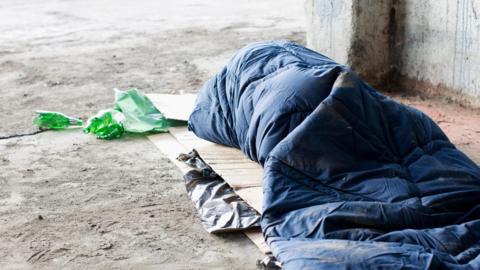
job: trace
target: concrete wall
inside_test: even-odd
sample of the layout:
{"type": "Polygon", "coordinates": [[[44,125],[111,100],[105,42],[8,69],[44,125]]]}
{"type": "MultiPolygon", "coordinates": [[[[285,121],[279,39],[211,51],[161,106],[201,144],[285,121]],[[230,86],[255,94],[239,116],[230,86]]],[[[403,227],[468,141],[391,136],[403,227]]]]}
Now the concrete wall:
{"type": "Polygon", "coordinates": [[[354,70],[374,85],[384,85],[393,81],[401,87],[439,89],[453,90],[468,95],[474,105],[480,105],[480,0],[382,0],[378,1],[364,0],[306,0],[305,5],[308,19],[307,36],[308,46],[341,62],[351,65],[354,70]]]}
{"type": "Polygon", "coordinates": [[[339,62],[344,63],[348,63],[348,53],[350,49],[353,36],[352,22],[353,18],[352,0],[339,1],[337,0],[322,1],[312,0],[307,0],[305,3],[307,14],[307,45],[332,58],[339,62]]]}
{"type": "Polygon", "coordinates": [[[392,0],[308,0],[304,2],[307,12],[307,44],[312,48],[330,57],[339,62],[353,67],[355,71],[371,82],[377,82],[388,70],[390,56],[388,52],[389,42],[389,8],[392,0]],[[368,61],[368,65],[364,64],[368,61]]]}

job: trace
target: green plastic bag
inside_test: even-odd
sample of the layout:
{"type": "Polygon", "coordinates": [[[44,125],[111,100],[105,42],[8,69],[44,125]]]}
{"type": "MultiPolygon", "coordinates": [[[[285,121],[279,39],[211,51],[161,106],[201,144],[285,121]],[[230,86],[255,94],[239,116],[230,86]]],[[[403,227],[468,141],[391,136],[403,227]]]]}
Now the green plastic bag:
{"type": "Polygon", "coordinates": [[[125,131],[134,133],[157,132],[168,132],[169,122],[165,117],[152,103],[146,96],[135,88],[125,91],[115,89],[115,105],[114,109],[123,113],[125,120],[123,123],[125,131]]]}
{"type": "Polygon", "coordinates": [[[110,140],[121,137],[125,132],[136,133],[145,133],[150,132],[154,133],[163,132],[167,132],[170,125],[179,125],[176,120],[171,122],[158,110],[146,96],[135,88],[125,91],[115,89],[115,102],[114,109],[100,111],[99,113],[88,120],[87,125],[84,129],[84,133],[90,133],[95,134],[97,138],[110,140]]]}
{"type": "Polygon", "coordinates": [[[102,110],[88,120],[85,128],[83,129],[84,133],[90,133],[95,134],[97,138],[102,139],[109,140],[119,138],[126,132],[123,125],[125,118],[122,113],[115,110],[102,110]]]}

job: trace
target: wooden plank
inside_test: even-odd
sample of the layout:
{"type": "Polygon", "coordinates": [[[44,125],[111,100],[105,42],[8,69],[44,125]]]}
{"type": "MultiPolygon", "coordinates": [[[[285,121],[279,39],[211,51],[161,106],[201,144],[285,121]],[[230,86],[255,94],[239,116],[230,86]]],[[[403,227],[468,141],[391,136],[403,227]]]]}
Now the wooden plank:
{"type": "Polygon", "coordinates": [[[196,149],[200,155],[213,169],[216,173],[223,177],[230,186],[236,190],[242,188],[261,187],[262,185],[263,168],[255,162],[250,160],[239,150],[231,147],[223,146],[198,138],[193,133],[188,131],[186,127],[176,127],[169,130],[175,138],[181,143],[188,148],[196,149]]]}
{"type": "Polygon", "coordinates": [[[199,138],[185,127],[173,127],[169,129],[169,130],[172,135],[180,142],[186,146],[186,147],[198,149],[204,149],[204,152],[235,156],[240,157],[244,157],[242,152],[242,155],[237,155],[240,150],[225,146],[213,143],[199,138]]]}
{"type": "Polygon", "coordinates": [[[169,133],[162,133],[148,136],[149,140],[153,142],[157,148],[171,160],[180,170],[184,174],[192,169],[184,163],[177,160],[176,158],[182,153],[188,153],[190,150],[187,149],[180,143],[169,133]]]}
{"type": "Polygon", "coordinates": [[[228,179],[228,183],[234,190],[238,190],[242,188],[257,187],[259,187],[259,183],[258,179],[261,179],[261,175],[257,176],[259,177],[254,177],[253,178],[252,173],[244,174],[240,174],[234,173],[236,172],[232,170],[232,171],[227,173],[227,172],[218,173],[222,178],[227,179],[228,179]]]}
{"type": "Polygon", "coordinates": [[[267,245],[265,241],[262,233],[260,229],[250,229],[252,230],[248,230],[244,231],[244,233],[259,249],[259,250],[265,254],[271,254],[271,250],[269,246],[267,245]]]}
{"type": "Polygon", "coordinates": [[[155,107],[167,117],[167,118],[171,119],[188,121],[189,116],[193,110],[196,98],[196,94],[183,94],[179,95],[165,94],[147,94],[146,96],[151,100],[155,107]]]}
{"type": "MultiPolygon", "coordinates": [[[[253,169],[235,169],[223,166],[217,167],[208,163],[208,156],[199,151],[200,156],[213,168],[215,172],[219,174],[236,192],[240,197],[260,213],[262,212],[263,191],[261,183],[263,171],[261,167],[252,166],[253,169]]],[[[149,136],[149,139],[183,172],[186,173],[190,168],[182,162],[179,162],[176,158],[180,154],[190,152],[189,148],[182,144],[177,138],[173,136],[175,134],[163,133],[149,136]]],[[[237,154],[243,155],[243,153],[238,150],[237,154]]]]}
{"type": "MultiPolygon", "coordinates": [[[[170,133],[164,133],[162,134],[157,134],[148,136],[149,140],[153,142],[158,149],[164,154],[184,173],[188,172],[190,168],[182,162],[181,162],[176,159],[179,154],[191,151],[181,143],[170,133]]],[[[262,189],[259,187],[248,187],[244,188],[241,188],[235,191],[241,198],[259,212],[261,212],[262,189]]],[[[260,229],[243,230],[243,232],[259,249],[259,250],[265,254],[271,253],[270,249],[265,242],[260,229]]],[[[251,179],[250,173],[245,175],[239,175],[239,179],[230,182],[234,183],[238,182],[245,186],[249,181],[245,179],[251,179]]],[[[236,174],[228,175],[225,176],[231,179],[237,176],[236,174]]],[[[253,185],[258,185],[254,181],[253,185]]]]}
{"type": "Polygon", "coordinates": [[[257,211],[257,212],[262,213],[263,199],[263,188],[261,187],[244,187],[246,188],[241,188],[234,191],[241,197],[241,198],[257,211]]]}

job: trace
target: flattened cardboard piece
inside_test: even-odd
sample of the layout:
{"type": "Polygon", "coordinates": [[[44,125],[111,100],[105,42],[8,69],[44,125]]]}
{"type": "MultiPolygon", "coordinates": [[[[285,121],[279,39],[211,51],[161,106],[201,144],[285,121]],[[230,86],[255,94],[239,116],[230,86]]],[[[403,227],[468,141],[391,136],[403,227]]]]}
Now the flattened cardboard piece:
{"type": "Polygon", "coordinates": [[[170,119],[188,121],[189,116],[193,110],[197,94],[183,94],[179,95],[167,94],[145,94],[152,102],[157,109],[164,114],[166,118],[170,119]]]}

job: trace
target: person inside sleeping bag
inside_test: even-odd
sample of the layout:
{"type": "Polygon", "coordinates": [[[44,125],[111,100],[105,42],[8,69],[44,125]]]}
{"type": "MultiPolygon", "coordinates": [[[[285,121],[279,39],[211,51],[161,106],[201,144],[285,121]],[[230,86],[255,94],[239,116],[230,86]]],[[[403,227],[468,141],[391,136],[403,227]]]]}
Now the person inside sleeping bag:
{"type": "Polygon", "coordinates": [[[348,68],[318,53],[291,42],[267,42],[251,44],[237,52],[222,70],[202,86],[189,121],[189,129],[199,137],[217,143],[241,149],[250,158],[264,166],[263,184],[264,198],[261,226],[264,236],[273,253],[286,269],[480,269],[480,168],[453,145],[442,131],[428,116],[413,108],[397,102],[375,91],[348,68]]]}

